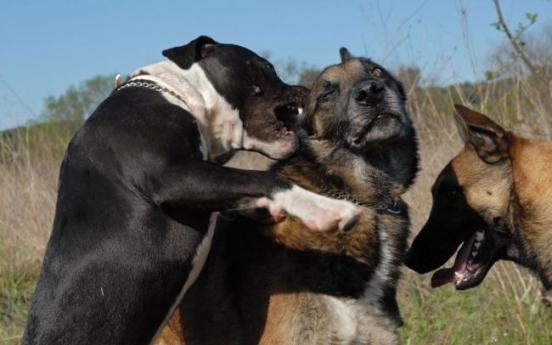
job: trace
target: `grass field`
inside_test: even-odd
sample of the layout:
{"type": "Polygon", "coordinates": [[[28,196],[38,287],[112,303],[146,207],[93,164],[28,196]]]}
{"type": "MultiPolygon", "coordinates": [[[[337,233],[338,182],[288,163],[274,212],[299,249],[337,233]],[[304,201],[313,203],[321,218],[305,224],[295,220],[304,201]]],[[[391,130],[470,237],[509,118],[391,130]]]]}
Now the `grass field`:
{"type": "MultiPolygon", "coordinates": [[[[521,344],[552,345],[552,310],[540,302],[538,282],[524,270],[510,263],[497,263],[481,287],[465,292],[456,292],[450,285],[433,291],[429,286],[429,277],[418,275],[406,270],[400,284],[399,301],[406,324],[400,331],[403,344],[521,344]]],[[[22,335],[28,303],[32,293],[52,221],[61,152],[69,136],[44,130],[20,133],[19,144],[14,147],[5,137],[0,143],[0,344],[18,344],[22,335]]],[[[413,218],[412,230],[415,234],[424,223],[431,205],[429,189],[439,171],[460,148],[451,114],[453,102],[468,104],[464,89],[458,87],[436,90],[421,90],[411,86],[409,107],[418,131],[421,147],[422,169],[415,185],[407,196],[413,218]]],[[[498,121],[509,126],[522,135],[552,139],[552,113],[549,89],[534,89],[535,85],[529,82],[519,82],[508,86],[493,84],[482,85],[477,92],[479,102],[473,108],[487,111],[498,121]]]]}

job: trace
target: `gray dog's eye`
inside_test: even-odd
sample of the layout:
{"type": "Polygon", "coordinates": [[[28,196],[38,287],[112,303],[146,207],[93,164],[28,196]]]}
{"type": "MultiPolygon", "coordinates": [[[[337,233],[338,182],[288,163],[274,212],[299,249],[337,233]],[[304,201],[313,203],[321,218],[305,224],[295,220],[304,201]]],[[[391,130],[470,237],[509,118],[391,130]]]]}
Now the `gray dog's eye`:
{"type": "Polygon", "coordinates": [[[371,73],[373,74],[371,75],[377,78],[381,78],[383,75],[383,71],[379,68],[374,68],[371,73]]]}
{"type": "Polygon", "coordinates": [[[319,97],[318,96],[318,101],[326,101],[330,99],[337,91],[339,87],[337,84],[332,83],[328,81],[325,81],[322,88],[322,91],[319,97]]]}

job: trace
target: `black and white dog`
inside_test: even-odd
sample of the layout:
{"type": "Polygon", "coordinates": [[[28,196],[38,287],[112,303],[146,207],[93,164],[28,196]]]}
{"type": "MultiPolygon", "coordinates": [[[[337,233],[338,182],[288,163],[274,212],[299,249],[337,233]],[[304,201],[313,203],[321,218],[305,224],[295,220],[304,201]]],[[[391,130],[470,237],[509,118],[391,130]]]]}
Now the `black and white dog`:
{"type": "Polygon", "coordinates": [[[160,328],[199,273],[208,252],[217,211],[265,207],[276,219],[285,213],[297,216],[312,230],[344,229],[355,223],[359,211],[353,204],[316,195],[277,177],[273,172],[237,170],[214,164],[212,160],[223,153],[237,149],[255,150],[277,159],[289,157],[297,146],[297,137],[278,121],[277,115],[293,116],[306,94],[304,89],[287,85],[280,80],[269,62],[247,49],[236,45],[218,43],[203,35],[185,45],[162,52],[169,60],[141,68],[103,102],[75,135],[68,147],[61,168],[55,218],[41,273],[31,305],[23,344],[148,344],[154,339],[160,328]]]}

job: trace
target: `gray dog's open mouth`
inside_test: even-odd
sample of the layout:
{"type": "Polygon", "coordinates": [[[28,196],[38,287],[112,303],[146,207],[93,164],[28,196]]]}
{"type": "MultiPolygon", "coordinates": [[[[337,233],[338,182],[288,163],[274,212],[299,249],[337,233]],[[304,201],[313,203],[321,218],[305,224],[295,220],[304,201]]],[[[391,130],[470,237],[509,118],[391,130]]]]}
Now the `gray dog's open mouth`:
{"type": "Polygon", "coordinates": [[[350,136],[349,143],[353,146],[361,146],[369,141],[385,139],[395,135],[401,127],[399,118],[396,114],[386,113],[382,113],[374,117],[362,126],[350,136]]]}

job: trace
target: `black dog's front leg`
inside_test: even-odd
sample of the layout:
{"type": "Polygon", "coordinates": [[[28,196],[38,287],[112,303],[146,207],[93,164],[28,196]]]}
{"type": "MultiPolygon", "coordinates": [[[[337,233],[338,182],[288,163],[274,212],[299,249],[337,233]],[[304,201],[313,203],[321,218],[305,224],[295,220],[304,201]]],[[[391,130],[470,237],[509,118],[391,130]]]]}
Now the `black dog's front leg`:
{"type": "Polygon", "coordinates": [[[354,223],[359,213],[357,207],[348,202],[330,199],[310,192],[279,178],[272,172],[242,170],[224,167],[205,161],[189,159],[164,171],[155,181],[148,181],[151,197],[154,203],[164,209],[177,210],[189,210],[218,211],[256,208],[261,207],[267,208],[274,216],[280,216],[284,212],[299,218],[312,230],[322,231],[348,228],[354,223]]]}

